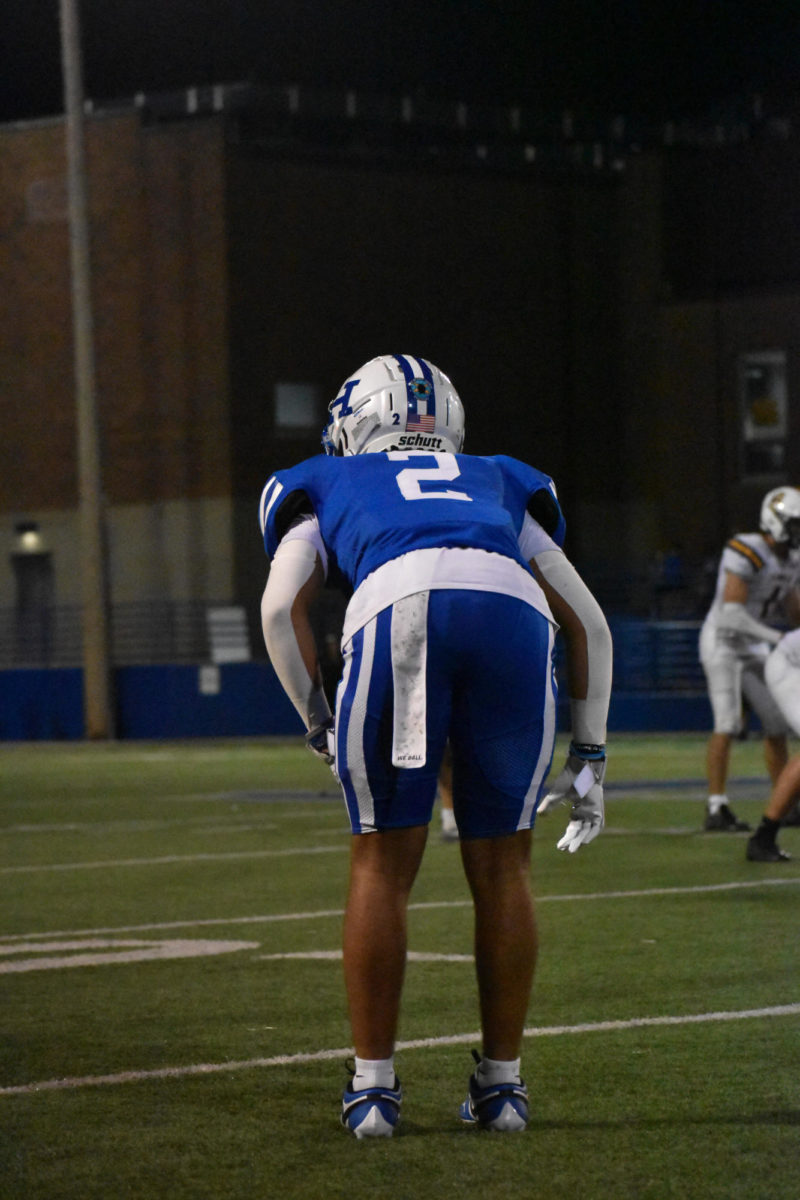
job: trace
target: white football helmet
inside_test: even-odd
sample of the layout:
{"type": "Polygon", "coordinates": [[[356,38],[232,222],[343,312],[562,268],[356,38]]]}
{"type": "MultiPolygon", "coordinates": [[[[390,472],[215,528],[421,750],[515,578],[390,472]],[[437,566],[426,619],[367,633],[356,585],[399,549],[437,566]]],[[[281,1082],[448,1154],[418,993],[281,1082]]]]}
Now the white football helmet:
{"type": "Polygon", "coordinates": [[[794,548],[800,547],[800,490],[787,486],[774,489],[767,493],[762,502],[760,514],[760,527],[763,532],[770,534],[777,544],[787,544],[794,548]]]}
{"type": "Polygon", "coordinates": [[[348,378],[329,407],[329,417],[322,436],[323,447],[328,454],[343,456],[390,450],[418,450],[460,452],[464,436],[464,415],[461,400],[447,376],[427,360],[406,355],[384,355],[373,359],[348,378]]]}

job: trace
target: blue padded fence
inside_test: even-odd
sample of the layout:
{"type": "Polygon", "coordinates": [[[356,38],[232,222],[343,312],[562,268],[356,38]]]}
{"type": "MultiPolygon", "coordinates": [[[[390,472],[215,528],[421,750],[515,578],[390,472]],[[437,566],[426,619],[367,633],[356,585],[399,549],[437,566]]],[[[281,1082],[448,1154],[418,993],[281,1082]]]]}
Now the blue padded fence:
{"type": "MultiPolygon", "coordinates": [[[[302,733],[298,716],[282,690],[269,663],[251,662],[216,666],[158,665],[117,668],[114,675],[118,737],[159,739],[225,736],[294,735],[302,733]]],[[[0,672],[0,740],[65,740],[82,738],[85,732],[81,668],[16,670],[0,672]]]]}
{"type": "MultiPolygon", "coordinates": [[[[176,664],[121,666],[114,671],[118,737],[158,739],[227,736],[294,736],[302,733],[298,716],[283,692],[270,664],[266,660],[218,665],[176,664]]],[[[609,720],[610,731],[707,730],[711,716],[697,654],[697,622],[649,622],[633,620],[612,622],[615,648],[614,684],[609,720]]],[[[84,737],[82,672],[81,668],[15,669],[0,671],[0,740],[70,740],[84,737]]],[[[559,726],[568,728],[566,688],[562,685],[559,703],[559,726]]],[[[557,667],[563,662],[563,650],[558,650],[557,667]]]]}

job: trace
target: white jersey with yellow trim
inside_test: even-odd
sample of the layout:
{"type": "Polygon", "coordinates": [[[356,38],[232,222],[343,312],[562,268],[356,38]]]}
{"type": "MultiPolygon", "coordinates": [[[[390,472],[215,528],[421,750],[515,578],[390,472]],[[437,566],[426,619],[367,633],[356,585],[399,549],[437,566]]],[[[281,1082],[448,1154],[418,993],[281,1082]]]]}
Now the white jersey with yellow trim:
{"type": "MultiPolygon", "coordinates": [[[[731,573],[744,579],[748,585],[748,593],[744,606],[749,614],[759,622],[779,630],[788,629],[790,625],[784,606],[787,595],[800,586],[800,551],[790,550],[786,557],[780,557],[761,533],[737,533],[726,543],[720,559],[714,598],[704,624],[716,627],[721,611],[727,573],[731,573]]],[[[752,650],[757,643],[743,635],[737,635],[737,640],[743,653],[752,650]]]]}

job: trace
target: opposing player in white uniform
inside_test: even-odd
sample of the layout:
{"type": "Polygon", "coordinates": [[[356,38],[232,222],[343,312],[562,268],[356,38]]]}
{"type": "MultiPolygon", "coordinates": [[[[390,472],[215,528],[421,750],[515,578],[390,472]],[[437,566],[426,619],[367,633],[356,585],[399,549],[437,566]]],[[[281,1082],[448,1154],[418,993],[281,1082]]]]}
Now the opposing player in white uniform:
{"type": "Polygon", "coordinates": [[[760,533],[739,533],[728,541],[721,556],[714,599],[701,629],[699,647],[713,714],[713,731],[707,746],[708,796],[704,828],[709,831],[734,832],[750,829],[747,823],[736,818],[729,805],[726,789],[731,743],[741,730],[743,698],[759,718],[763,727],[765,761],[773,784],[787,762],[787,723],[764,680],[764,664],[770,649],[794,623],[800,574],[800,491],[789,486],[771,490],[763,499],[760,514],[760,533]]]}
{"type": "MultiPolygon", "coordinates": [[[[776,839],[779,828],[794,811],[800,792],[800,755],[796,755],[787,762],[773,786],[769,802],[759,825],[747,844],[746,857],[750,861],[773,862],[788,861],[791,856],[779,847],[776,839]]],[[[800,738],[800,629],[785,634],[770,653],[765,664],[765,679],[772,695],[793,733],[800,738]]]]}
{"type": "Polygon", "coordinates": [[[462,856],[475,907],[475,947],[484,1048],[460,1114],[467,1123],[502,1131],[522,1130],[528,1121],[527,1092],[520,1076],[520,1051],[536,956],[536,928],[529,879],[530,836],[538,808],[568,801],[572,816],[558,847],[574,852],[602,829],[606,723],[611,679],[611,642],[607,624],[595,601],[560,549],[565,527],[551,479],[514,458],[462,455],[463,406],[449,379],[424,359],[400,355],[374,358],[346,381],[331,406],[323,441],[327,453],[272,476],[261,495],[260,521],[271,566],[262,602],[264,640],[278,676],[302,719],[310,747],[333,765],[341,782],[352,828],[350,879],[343,934],[344,973],[356,1056],[354,1076],[343,1095],[342,1123],[358,1137],[392,1135],[402,1098],[393,1063],[406,954],[406,906],[425,846],[444,746],[449,740],[453,759],[453,799],[462,856]],[[344,670],[337,692],[335,724],[324,696],[308,611],[326,576],[345,579],[352,590],[342,636],[344,670]],[[557,620],[567,644],[573,739],[567,764],[542,801],[554,745],[556,696],[551,653],[557,620]]]}

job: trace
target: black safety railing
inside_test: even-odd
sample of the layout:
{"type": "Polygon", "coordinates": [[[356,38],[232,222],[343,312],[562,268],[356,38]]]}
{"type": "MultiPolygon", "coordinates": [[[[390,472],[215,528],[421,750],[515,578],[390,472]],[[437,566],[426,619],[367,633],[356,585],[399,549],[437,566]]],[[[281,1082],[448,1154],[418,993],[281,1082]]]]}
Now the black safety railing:
{"type": "MultiPolygon", "coordinates": [[[[199,662],[209,661],[208,606],[201,602],[150,601],[118,604],[113,607],[111,615],[111,659],[117,665],[199,662]]],[[[82,636],[80,607],[76,605],[64,605],[22,614],[13,609],[0,609],[0,669],[27,667],[67,667],[82,665],[82,636]]]]}

